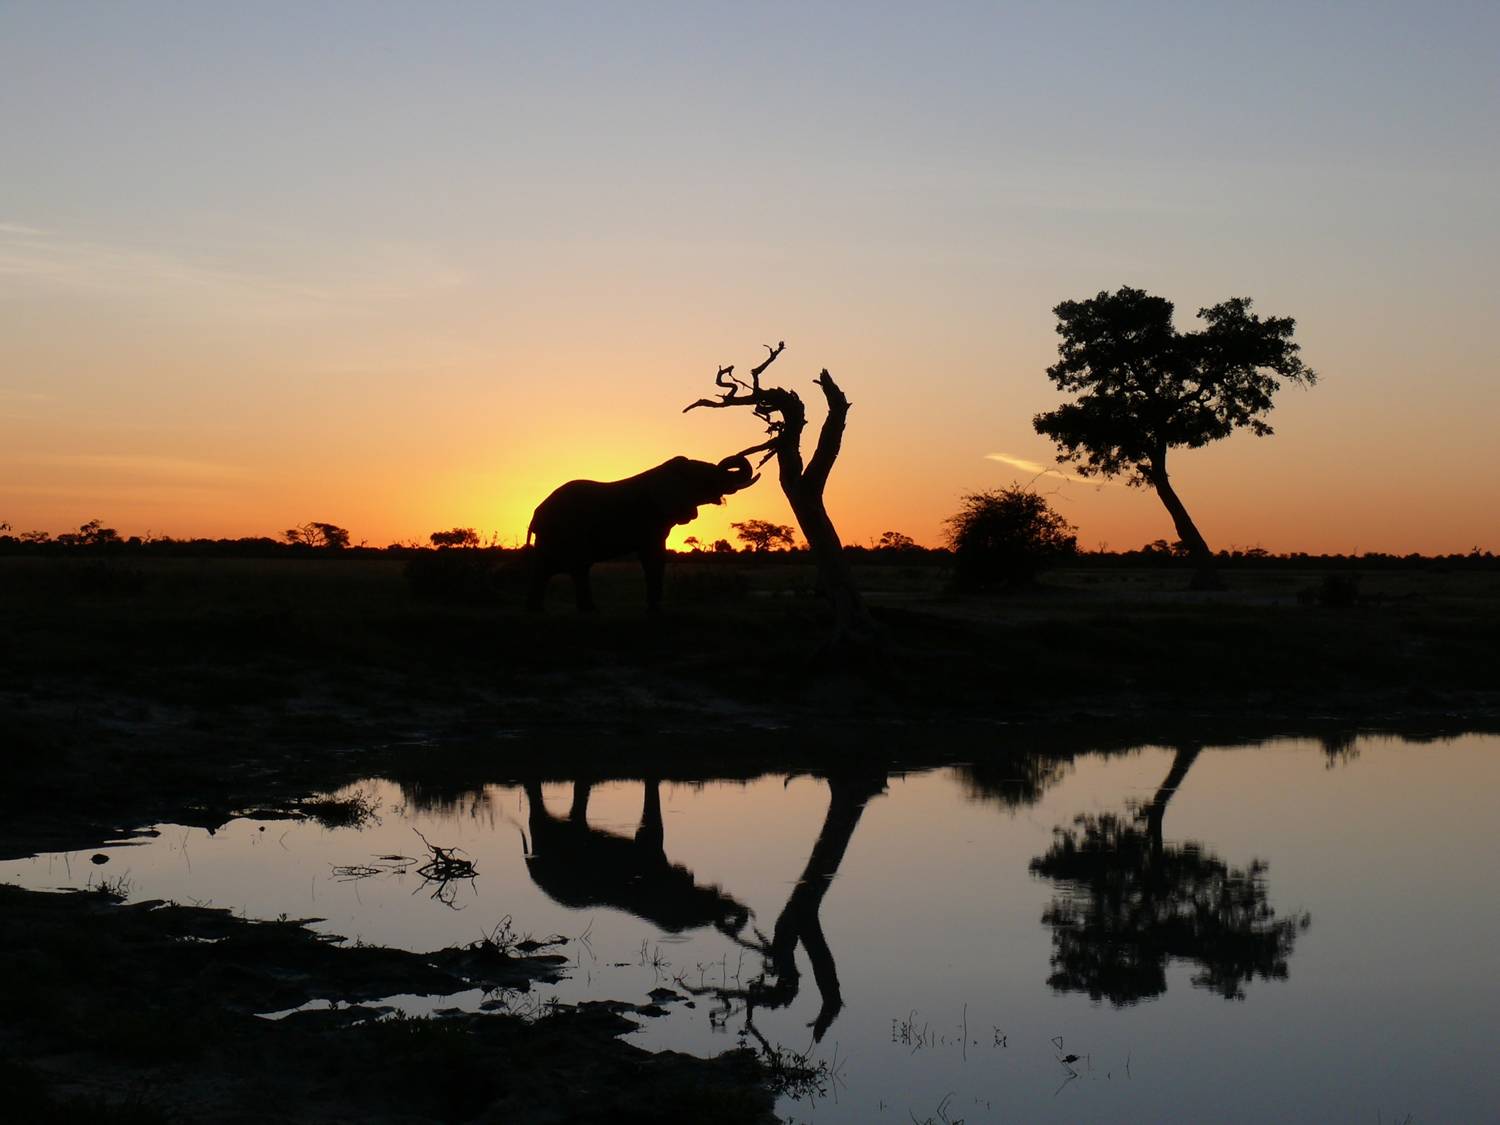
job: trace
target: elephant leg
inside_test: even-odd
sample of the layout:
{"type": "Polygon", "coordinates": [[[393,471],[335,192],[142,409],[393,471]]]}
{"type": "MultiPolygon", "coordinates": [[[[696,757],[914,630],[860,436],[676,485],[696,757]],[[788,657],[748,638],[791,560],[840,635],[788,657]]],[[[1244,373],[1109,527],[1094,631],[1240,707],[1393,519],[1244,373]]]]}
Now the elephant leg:
{"type": "Polygon", "coordinates": [[[540,567],[536,567],[531,576],[526,601],[526,607],[529,612],[537,613],[542,611],[544,604],[545,594],[551,575],[540,567]]]}
{"type": "Polygon", "coordinates": [[[647,609],[650,614],[660,613],[665,559],[665,548],[664,544],[659,547],[653,546],[640,551],[640,559],[645,577],[647,596],[647,609]]]}
{"type": "Polygon", "coordinates": [[[579,780],[574,783],[572,803],[570,807],[569,819],[574,822],[585,822],[587,817],[587,809],[592,786],[591,782],[584,780],[579,780]]]}
{"type": "Polygon", "coordinates": [[[596,608],[591,591],[590,568],[588,564],[572,569],[572,577],[574,584],[577,607],[580,612],[596,612],[596,608]]]}
{"type": "Polygon", "coordinates": [[[665,863],[665,856],[663,848],[664,836],[658,779],[649,777],[644,780],[643,810],[640,824],[634,838],[637,844],[651,851],[655,857],[665,863]]]}

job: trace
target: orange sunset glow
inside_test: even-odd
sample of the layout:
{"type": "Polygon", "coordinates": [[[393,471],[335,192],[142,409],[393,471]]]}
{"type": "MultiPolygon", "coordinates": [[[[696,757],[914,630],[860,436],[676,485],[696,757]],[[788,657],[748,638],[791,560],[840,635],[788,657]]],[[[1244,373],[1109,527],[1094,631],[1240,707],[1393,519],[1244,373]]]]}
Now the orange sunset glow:
{"type": "MultiPolygon", "coordinates": [[[[1030,420],[1060,401],[1043,372],[1056,358],[1053,305],[1129,284],[1173,300],[1184,331],[1197,308],[1245,294],[1264,315],[1290,316],[1318,386],[1281,391],[1264,440],[1245,433],[1175,457],[1172,477],[1212,547],[1440,553],[1498,547],[1493,516],[1500,476],[1491,284],[1499,255],[1494,148],[1471,143],[1491,130],[1494,86],[1460,27],[1408,27],[1427,50],[1391,56],[1398,28],[1361,30],[1380,41],[1364,53],[1332,50],[1345,31],[1313,19],[1292,37],[1246,22],[1235,49],[1253,59],[1269,35],[1281,68],[1248,78],[1182,46],[1223,40],[1206,16],[1108,28],[1082,43],[1054,15],[1031,11],[1015,27],[977,12],[928,25],[898,8],[857,23],[803,12],[792,36],[767,12],[685,14],[701,50],[684,50],[625,13],[606,10],[562,36],[548,14],[497,9],[426,21],[412,8],[346,24],[329,9],[289,7],[274,24],[252,11],[94,8],[85,17],[31,4],[0,12],[0,127],[9,166],[0,206],[0,521],[57,533],[97,516],[128,535],[273,536],[294,522],[330,519],[376,547],[458,524],[520,543],[535,503],[565,479],[623,477],[678,454],[714,460],[764,438],[749,412],[682,412],[724,363],[753,364],[767,341],[789,344],[775,372],[822,417],[813,377],[827,366],[854,402],[827,503],[846,543],[896,530],[935,546],[963,494],[1031,480],[1078,529],[1080,547],[1127,550],[1174,532],[1150,492],[1069,477],[1030,420]],[[1062,89],[1024,43],[1066,43],[1081,54],[1062,89]],[[1362,89],[1358,109],[1334,93],[1362,89]]],[[[748,517],[793,522],[773,475],[673,534],[711,542],[748,517]]]]}

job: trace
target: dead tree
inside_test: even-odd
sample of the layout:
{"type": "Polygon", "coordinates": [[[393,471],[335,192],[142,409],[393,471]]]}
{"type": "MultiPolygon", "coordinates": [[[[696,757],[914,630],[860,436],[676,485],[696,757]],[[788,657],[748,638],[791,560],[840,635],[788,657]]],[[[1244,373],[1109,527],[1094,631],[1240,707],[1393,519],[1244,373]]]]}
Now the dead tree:
{"type": "Polygon", "coordinates": [[[878,648],[878,634],[860,596],[838,534],[826,510],[823,494],[832,467],[839,454],[850,402],[825,368],[815,381],[826,399],[827,411],[812,457],[804,464],[800,441],[806,424],[805,406],[796,392],[780,387],[761,386],[760,377],[785,349],[780,341],[760,364],[751,369],[749,383],[735,376],[733,365],[718,368],[714,381],[724,392],[716,398],[702,398],[684,408],[684,412],[697,408],[750,407],[754,415],[763,422],[769,439],[740,452],[740,456],[764,453],[756,468],[776,457],[779,481],[816,563],[820,587],[833,605],[834,632],[827,650],[831,655],[878,648]]]}

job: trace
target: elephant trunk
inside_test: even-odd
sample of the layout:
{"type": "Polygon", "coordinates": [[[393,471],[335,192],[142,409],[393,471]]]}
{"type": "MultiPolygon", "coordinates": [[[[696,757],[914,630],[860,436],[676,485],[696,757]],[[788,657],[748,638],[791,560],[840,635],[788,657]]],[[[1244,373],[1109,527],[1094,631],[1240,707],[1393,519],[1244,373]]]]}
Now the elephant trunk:
{"type": "Polygon", "coordinates": [[[723,472],[725,480],[725,492],[729,493],[738,491],[748,487],[759,479],[759,474],[755,473],[748,459],[739,453],[726,458],[717,463],[717,467],[723,472]]]}

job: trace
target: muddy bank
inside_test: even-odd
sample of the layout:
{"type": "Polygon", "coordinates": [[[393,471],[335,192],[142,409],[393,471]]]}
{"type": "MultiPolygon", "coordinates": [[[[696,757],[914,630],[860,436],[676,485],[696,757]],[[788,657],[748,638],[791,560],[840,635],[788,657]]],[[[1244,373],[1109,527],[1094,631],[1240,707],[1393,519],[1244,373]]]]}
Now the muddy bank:
{"type": "Polygon", "coordinates": [[[643,1051],[617,1039],[638,1018],[623,1004],[549,1010],[525,1002],[531,983],[555,976],[562,958],[478,945],[426,954],[334,943],[295,922],[247,922],[220,910],[151,902],[123,904],[103,893],[39,894],[0,885],[0,962],[6,966],[6,987],[0,991],[0,1055],[13,1120],[168,1121],[579,1122],[684,1120],[771,1121],[772,1096],[752,1053],[737,1050],[712,1060],[643,1051]],[[493,991],[492,1013],[423,1020],[393,1017],[373,1001],[397,993],[447,994],[474,987],[493,991]],[[272,1022],[254,1013],[337,1000],[272,1022]]]}

